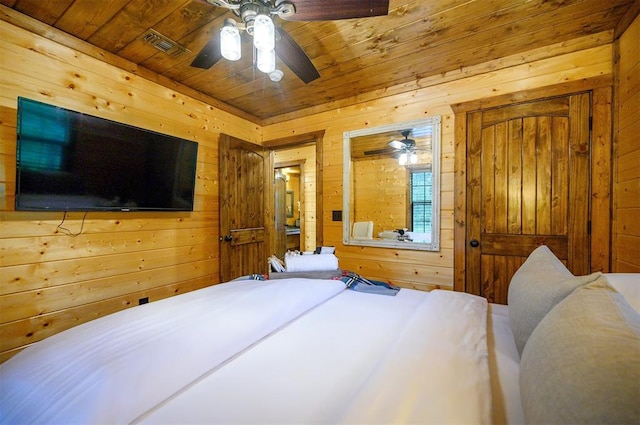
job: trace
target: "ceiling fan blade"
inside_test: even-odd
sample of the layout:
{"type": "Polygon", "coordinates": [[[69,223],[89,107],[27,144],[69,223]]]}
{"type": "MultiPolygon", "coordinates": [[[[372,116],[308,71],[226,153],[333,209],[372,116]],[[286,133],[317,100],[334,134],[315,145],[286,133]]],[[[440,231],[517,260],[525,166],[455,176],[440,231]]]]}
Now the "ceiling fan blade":
{"type": "Polygon", "coordinates": [[[294,14],[282,18],[287,20],[296,21],[310,21],[333,20],[370,17],[387,15],[389,7],[389,0],[345,0],[330,2],[323,0],[287,0],[294,4],[296,10],[294,14]]]}
{"type": "Polygon", "coordinates": [[[192,67],[196,67],[204,69],[208,69],[216,63],[222,58],[220,51],[220,31],[216,31],[207,43],[201,50],[192,62],[191,65],[192,67]]]}
{"type": "Polygon", "coordinates": [[[367,151],[363,151],[364,155],[377,155],[390,154],[395,153],[395,150],[387,148],[382,148],[384,149],[378,149],[367,151]]]}
{"type": "Polygon", "coordinates": [[[276,43],[275,51],[277,55],[303,82],[307,84],[321,76],[302,48],[280,27],[275,28],[279,38],[276,43]]]}
{"type": "Polygon", "coordinates": [[[405,149],[407,146],[403,141],[393,140],[394,141],[390,141],[388,144],[391,148],[401,150],[401,149],[405,149]]]}

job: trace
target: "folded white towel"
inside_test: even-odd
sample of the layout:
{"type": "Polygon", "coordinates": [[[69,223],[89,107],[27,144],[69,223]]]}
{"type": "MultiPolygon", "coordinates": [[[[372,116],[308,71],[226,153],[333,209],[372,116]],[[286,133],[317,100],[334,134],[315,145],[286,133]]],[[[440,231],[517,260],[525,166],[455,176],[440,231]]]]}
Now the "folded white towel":
{"type": "Polygon", "coordinates": [[[338,270],[338,259],[334,254],[300,255],[291,253],[287,253],[284,258],[287,272],[296,272],[319,271],[338,270]]]}

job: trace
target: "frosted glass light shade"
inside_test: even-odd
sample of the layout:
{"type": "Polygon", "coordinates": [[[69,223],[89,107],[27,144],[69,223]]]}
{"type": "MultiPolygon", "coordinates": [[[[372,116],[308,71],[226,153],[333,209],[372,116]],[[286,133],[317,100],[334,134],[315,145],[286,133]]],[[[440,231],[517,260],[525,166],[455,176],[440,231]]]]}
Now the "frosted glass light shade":
{"type": "Polygon", "coordinates": [[[402,153],[399,158],[399,164],[402,165],[406,165],[408,160],[408,155],[406,153],[402,153]]]}
{"type": "Polygon", "coordinates": [[[220,44],[221,54],[225,59],[233,61],[237,60],[241,58],[241,40],[238,28],[234,25],[224,25],[221,30],[220,39],[220,44]]]}
{"type": "Polygon", "coordinates": [[[268,74],[275,70],[275,50],[272,49],[267,51],[263,50],[257,50],[257,66],[259,70],[263,72],[268,74]]]}
{"type": "Polygon", "coordinates": [[[274,69],[274,71],[270,72],[269,75],[270,80],[274,82],[280,82],[284,75],[283,71],[278,69],[274,69]]]}
{"type": "Polygon", "coordinates": [[[256,49],[268,51],[275,49],[275,30],[273,21],[268,15],[257,15],[254,20],[254,45],[256,49]]]}
{"type": "Polygon", "coordinates": [[[418,157],[416,153],[414,152],[413,151],[410,155],[410,163],[412,164],[416,164],[418,161],[418,157]]]}

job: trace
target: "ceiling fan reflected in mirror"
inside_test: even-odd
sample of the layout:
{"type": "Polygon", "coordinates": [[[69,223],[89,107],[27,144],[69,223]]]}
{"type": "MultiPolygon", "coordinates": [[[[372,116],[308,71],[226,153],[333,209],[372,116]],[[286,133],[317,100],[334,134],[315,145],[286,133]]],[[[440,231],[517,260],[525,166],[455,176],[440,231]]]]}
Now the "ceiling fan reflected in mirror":
{"type": "Polygon", "coordinates": [[[335,20],[388,15],[389,0],[343,0],[329,4],[326,0],[199,0],[209,4],[231,10],[239,20],[226,18],[223,26],[220,31],[215,33],[194,59],[190,66],[207,69],[223,58],[233,61],[241,59],[241,31],[245,31],[249,36],[253,37],[253,50],[257,68],[268,75],[274,81],[279,81],[284,74],[274,66],[276,56],[306,84],[320,77],[320,74],[304,51],[288,33],[274,23],[274,17],[292,21],[312,21],[335,20]]]}
{"type": "Polygon", "coordinates": [[[399,165],[406,165],[407,163],[416,164],[418,160],[415,145],[415,140],[408,138],[411,133],[411,130],[405,130],[401,132],[404,139],[398,140],[392,140],[387,144],[393,149],[399,151],[399,165]]]}
{"type": "Polygon", "coordinates": [[[401,131],[402,139],[395,139],[388,142],[386,147],[381,149],[369,150],[364,152],[365,155],[392,155],[393,157],[397,157],[400,165],[415,164],[418,162],[418,157],[417,152],[422,151],[429,151],[429,149],[425,149],[416,146],[415,140],[410,138],[409,137],[415,129],[409,129],[401,131]]]}

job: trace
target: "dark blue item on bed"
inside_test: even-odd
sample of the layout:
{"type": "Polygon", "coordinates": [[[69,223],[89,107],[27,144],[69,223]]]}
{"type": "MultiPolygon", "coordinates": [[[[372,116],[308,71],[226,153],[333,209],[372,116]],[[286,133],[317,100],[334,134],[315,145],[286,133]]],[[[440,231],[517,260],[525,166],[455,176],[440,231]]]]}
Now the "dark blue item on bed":
{"type": "Polygon", "coordinates": [[[400,288],[381,281],[369,280],[353,272],[344,272],[341,279],[349,289],[356,291],[375,294],[395,296],[399,292],[400,288]]]}

